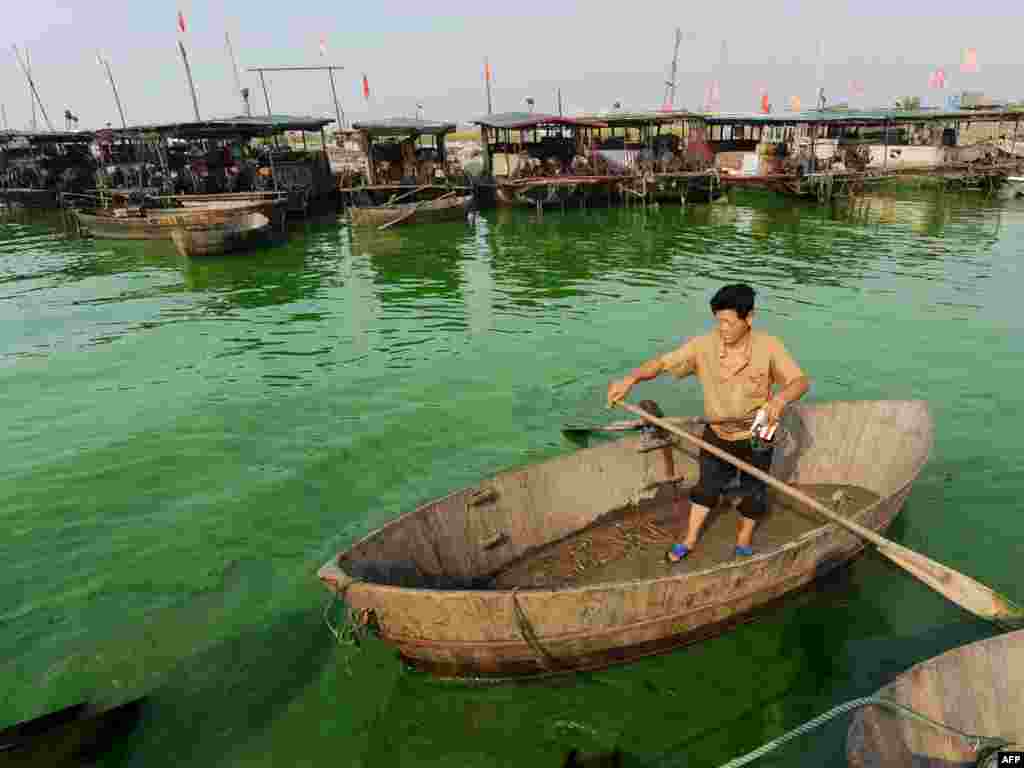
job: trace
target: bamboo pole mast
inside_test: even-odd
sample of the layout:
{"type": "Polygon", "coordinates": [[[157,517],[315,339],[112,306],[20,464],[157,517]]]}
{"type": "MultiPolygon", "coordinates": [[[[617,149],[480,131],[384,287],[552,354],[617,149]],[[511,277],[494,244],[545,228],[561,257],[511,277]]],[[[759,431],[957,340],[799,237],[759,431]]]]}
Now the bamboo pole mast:
{"type": "Polygon", "coordinates": [[[333,71],[345,69],[340,65],[325,65],[323,66],[298,66],[276,67],[250,67],[246,71],[259,73],[262,87],[264,92],[268,116],[271,114],[269,95],[264,76],[264,72],[301,71],[328,71],[332,94],[333,103],[335,107],[336,117],[339,124],[339,128],[343,127],[343,113],[337,96],[333,71]]]}
{"type": "Polygon", "coordinates": [[[334,77],[334,68],[332,67],[327,69],[328,70],[334,104],[336,112],[336,120],[337,118],[339,132],[345,128],[343,115],[337,95],[334,77]]]}
{"type": "Polygon", "coordinates": [[[240,80],[238,66],[229,33],[225,30],[225,38],[227,48],[232,65],[232,72],[236,90],[242,100],[244,113],[249,117],[252,117],[251,109],[248,98],[248,89],[242,87],[240,80]]]}
{"type": "Polygon", "coordinates": [[[343,113],[337,95],[333,71],[345,69],[340,65],[325,65],[321,66],[299,66],[277,67],[251,67],[246,70],[259,73],[261,84],[264,92],[268,117],[272,115],[268,91],[265,80],[264,73],[269,72],[296,71],[328,71],[332,97],[339,129],[344,128],[343,113]]]}
{"type": "Polygon", "coordinates": [[[108,81],[112,89],[116,104],[122,123],[123,128],[127,129],[127,124],[121,101],[116,86],[108,60],[97,50],[97,60],[105,69],[108,81]]]}
{"type": "Polygon", "coordinates": [[[681,30],[677,27],[675,31],[675,41],[670,80],[665,82],[666,88],[666,93],[663,102],[674,109],[675,105],[677,86],[677,74],[678,56],[681,39],[681,30]]]}
{"type": "Polygon", "coordinates": [[[201,121],[192,75],[185,48],[181,40],[179,40],[178,45],[184,65],[191,96],[194,108],[195,117],[197,122],[201,121]]]}
{"type": "Polygon", "coordinates": [[[38,104],[48,128],[51,132],[54,130],[52,124],[49,119],[39,95],[35,84],[30,72],[25,64],[22,60],[21,54],[16,45],[11,45],[17,58],[18,62],[26,77],[33,95],[38,104]]]}
{"type": "MultiPolygon", "coordinates": [[[[35,101],[30,89],[31,122],[32,131],[37,131],[38,127],[37,123],[36,108],[35,101]]],[[[31,66],[29,50],[26,45],[25,52],[25,65],[26,73],[31,77],[31,66]]]]}
{"type": "Polygon", "coordinates": [[[493,114],[491,87],[491,73],[489,65],[489,59],[485,56],[485,71],[486,91],[488,115],[493,114]]]}

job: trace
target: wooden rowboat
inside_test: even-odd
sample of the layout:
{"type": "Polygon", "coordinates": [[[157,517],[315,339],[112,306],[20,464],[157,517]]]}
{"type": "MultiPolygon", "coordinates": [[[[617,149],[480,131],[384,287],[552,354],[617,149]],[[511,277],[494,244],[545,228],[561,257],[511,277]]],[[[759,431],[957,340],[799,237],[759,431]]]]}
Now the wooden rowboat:
{"type": "Polygon", "coordinates": [[[69,768],[73,766],[94,765],[118,740],[127,736],[136,725],[140,717],[145,697],[140,697],[115,706],[108,706],[86,701],[0,730],[0,765],[45,766],[56,768],[69,768]]]}
{"type": "MultiPolygon", "coordinates": [[[[1024,629],[961,646],[916,665],[877,692],[876,696],[889,699],[931,719],[967,734],[1005,739],[1010,745],[1007,749],[1024,750],[1024,629]]],[[[847,739],[847,760],[853,768],[884,768],[910,766],[917,768],[957,768],[977,765],[980,756],[970,741],[875,705],[857,710],[849,729],[847,739]]]]}
{"type": "MultiPolygon", "coordinates": [[[[676,566],[663,559],[670,542],[682,540],[688,513],[687,489],[698,479],[697,451],[686,441],[673,438],[666,447],[652,449],[643,437],[629,436],[507,472],[429,503],[390,522],[326,563],[317,574],[328,589],[337,593],[411,665],[447,677],[516,677],[598,668],[665,651],[722,633],[862,552],[864,541],[779,495],[755,535],[755,556],[734,560],[735,513],[711,515],[697,550],[676,566]]],[[[785,411],[771,474],[806,491],[862,525],[880,533],[894,520],[932,448],[932,419],[923,401],[863,401],[795,405],[785,411]]],[[[702,426],[677,419],[679,426],[698,436],[702,426]]]]}
{"type": "Polygon", "coordinates": [[[353,207],[349,208],[351,223],[356,226],[380,226],[393,223],[408,224],[425,222],[456,221],[465,218],[467,207],[472,199],[472,195],[442,197],[436,200],[380,206],[353,207]]]}
{"type": "Polygon", "coordinates": [[[239,215],[219,218],[219,220],[184,223],[172,230],[172,238],[179,253],[183,256],[190,257],[219,255],[229,252],[243,250],[253,247],[268,240],[271,233],[270,218],[260,213],[247,213],[239,215]]]}
{"type": "Polygon", "coordinates": [[[286,198],[256,200],[252,199],[209,201],[202,204],[192,204],[176,208],[144,209],[114,209],[110,211],[94,211],[72,210],[80,229],[98,239],[162,240],[170,240],[172,231],[184,221],[191,218],[200,221],[212,214],[230,214],[261,213],[273,222],[279,221],[286,212],[288,202],[286,198]]]}

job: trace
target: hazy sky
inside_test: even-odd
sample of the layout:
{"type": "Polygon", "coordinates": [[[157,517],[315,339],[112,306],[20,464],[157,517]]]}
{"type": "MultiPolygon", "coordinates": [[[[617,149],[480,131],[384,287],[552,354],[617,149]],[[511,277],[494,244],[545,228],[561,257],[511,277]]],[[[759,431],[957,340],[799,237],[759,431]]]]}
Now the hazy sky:
{"type": "MultiPolygon", "coordinates": [[[[899,95],[920,95],[926,104],[939,104],[944,92],[928,90],[928,74],[938,66],[946,69],[947,93],[965,88],[1004,98],[1024,97],[1023,13],[1018,2],[944,2],[861,0],[855,3],[819,2],[619,2],[547,0],[348,3],[324,0],[294,2],[167,0],[34,0],[5,15],[0,31],[0,97],[12,128],[26,128],[31,112],[29,91],[10,46],[28,47],[39,92],[54,127],[63,127],[65,107],[79,116],[81,129],[119,123],[111,91],[96,60],[97,46],[109,58],[130,124],[194,119],[178,45],[177,11],[184,11],[188,32],[183,36],[193,70],[202,118],[240,114],[223,36],[229,31],[255,113],[266,111],[257,75],[243,71],[250,66],[337,64],[347,68],[335,76],[347,119],[413,115],[419,100],[427,118],[463,121],[486,113],[482,58],[491,57],[495,111],[524,109],[524,98],[533,96],[537,111],[556,111],[555,90],[561,86],[565,112],[604,110],[619,99],[625,108],[651,108],[660,105],[671,58],[675,25],[682,29],[677,107],[700,109],[709,79],[719,79],[722,110],[750,111],[759,108],[759,87],[766,88],[775,111],[783,111],[797,94],[805,108],[814,105],[821,45],[826,96],[844,101],[852,77],[864,85],[863,105],[886,104],[899,95]],[[959,68],[964,47],[977,48],[980,72],[962,75],[959,68]],[[361,73],[368,73],[372,99],[362,99],[361,73]],[[320,57],[320,36],[326,39],[327,57],[320,57]]],[[[272,107],[278,113],[334,115],[326,73],[281,73],[268,76],[272,107]]]]}

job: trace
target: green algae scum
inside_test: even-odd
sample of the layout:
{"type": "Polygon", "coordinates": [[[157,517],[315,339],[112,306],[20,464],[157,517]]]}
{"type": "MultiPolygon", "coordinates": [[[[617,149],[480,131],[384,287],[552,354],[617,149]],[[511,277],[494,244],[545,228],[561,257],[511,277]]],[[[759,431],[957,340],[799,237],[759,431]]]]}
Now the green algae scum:
{"type": "MultiPolygon", "coordinates": [[[[406,510],[497,473],[577,450],[559,431],[564,424],[603,424],[623,417],[604,408],[608,379],[712,326],[707,300],[722,283],[746,281],[759,291],[755,326],[781,337],[814,381],[805,403],[839,400],[925,400],[934,419],[934,447],[888,537],[990,586],[1014,601],[1024,600],[1016,542],[1024,535],[1018,427],[1024,359],[1020,258],[1024,250],[1024,201],[906,189],[816,206],[733,190],[722,204],[557,211],[491,210],[465,221],[361,232],[334,216],[292,222],[288,241],[255,252],[191,262],[178,256],[171,241],[142,243],[64,239],[58,218],[0,211],[0,416],[3,422],[0,561],[0,729],[91,699],[113,706],[146,696],[138,723],[100,762],[106,766],[561,766],[573,749],[582,757],[620,751],[622,765],[642,765],[667,754],[678,765],[721,765],[850,698],[870,695],[917,662],[996,632],[871,551],[760,618],[712,640],[615,668],[540,682],[482,686],[443,682],[402,666],[392,649],[371,635],[357,647],[340,647],[323,622],[326,595],[315,574],[322,563],[406,510]]],[[[848,719],[840,718],[774,754],[777,765],[844,765],[848,719]]],[[[698,384],[658,380],[635,390],[673,416],[701,414],[698,384]]],[[[707,544],[731,536],[735,519],[727,508],[707,531],[707,544]]],[[[638,558],[663,546],[645,522],[634,538],[638,558]]],[[[601,553],[571,541],[585,579],[601,553]]],[[[518,575],[534,580],[543,571],[538,560],[518,575]]],[[[654,526],[671,535],[672,516],[654,526]]]]}

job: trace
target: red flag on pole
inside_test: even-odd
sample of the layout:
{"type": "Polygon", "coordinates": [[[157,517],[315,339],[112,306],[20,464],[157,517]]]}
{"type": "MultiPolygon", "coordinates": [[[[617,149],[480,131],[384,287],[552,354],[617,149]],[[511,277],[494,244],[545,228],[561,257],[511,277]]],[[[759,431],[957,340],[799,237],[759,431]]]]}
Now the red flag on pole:
{"type": "Polygon", "coordinates": [[[184,33],[186,30],[185,17],[180,9],[178,12],[178,25],[181,32],[184,33]]]}
{"type": "Polygon", "coordinates": [[[363,92],[364,98],[368,100],[370,96],[370,90],[367,76],[364,72],[363,77],[363,92]]]}
{"type": "Polygon", "coordinates": [[[767,114],[770,112],[770,105],[768,96],[767,92],[762,94],[761,101],[761,109],[762,113],[767,114]]]}

